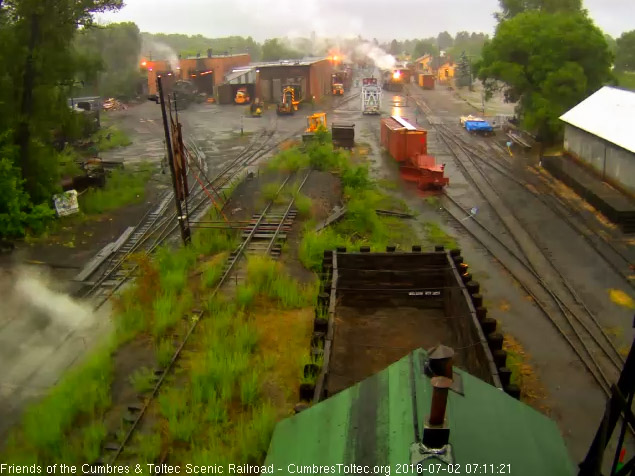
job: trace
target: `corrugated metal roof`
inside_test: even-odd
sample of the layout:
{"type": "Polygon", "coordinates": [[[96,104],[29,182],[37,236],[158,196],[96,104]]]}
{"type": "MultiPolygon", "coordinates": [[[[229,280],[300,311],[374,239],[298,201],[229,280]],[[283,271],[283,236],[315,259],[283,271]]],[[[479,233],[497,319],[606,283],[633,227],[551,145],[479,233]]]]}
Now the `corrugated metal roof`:
{"type": "Polygon", "coordinates": [[[560,117],[562,121],[608,141],[625,149],[635,153],[635,135],[633,131],[632,122],[635,115],[635,92],[605,86],[590,96],[560,117]]]}
{"type": "Polygon", "coordinates": [[[289,60],[269,61],[265,62],[251,63],[252,66],[261,67],[266,67],[289,66],[305,66],[313,64],[328,59],[325,57],[305,57],[305,58],[294,60],[289,60]]]}
{"type": "MultiPolygon", "coordinates": [[[[422,437],[423,421],[429,414],[432,390],[429,378],[424,375],[422,369],[425,352],[419,349],[377,374],[346,390],[341,392],[294,416],[283,420],[276,426],[265,463],[287,473],[289,465],[317,465],[322,467],[340,464],[389,465],[395,475],[396,465],[410,464],[410,448],[417,432],[417,440],[422,437]]],[[[455,367],[454,372],[461,375],[464,395],[449,391],[446,417],[450,430],[450,438],[455,464],[460,466],[462,475],[467,472],[484,474],[484,468],[501,470],[516,475],[573,475],[574,471],[562,438],[556,425],[553,421],[494,387],[455,367]],[[469,472],[464,466],[468,464],[472,465],[469,472]]],[[[424,465],[439,463],[433,459],[424,461],[424,465]]]]}

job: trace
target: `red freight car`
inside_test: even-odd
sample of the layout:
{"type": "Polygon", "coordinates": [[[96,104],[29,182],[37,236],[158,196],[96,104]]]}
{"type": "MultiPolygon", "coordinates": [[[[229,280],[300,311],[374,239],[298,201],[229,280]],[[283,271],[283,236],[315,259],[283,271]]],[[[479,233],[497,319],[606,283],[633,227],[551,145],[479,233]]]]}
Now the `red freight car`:
{"type": "Polygon", "coordinates": [[[391,117],[382,119],[381,130],[381,140],[382,146],[386,148],[394,159],[399,162],[403,162],[413,156],[427,153],[427,131],[417,126],[412,125],[405,119],[398,116],[391,117]]]}
{"type": "Polygon", "coordinates": [[[444,164],[437,164],[434,157],[427,155],[417,155],[400,167],[400,172],[405,180],[416,182],[419,188],[423,190],[436,189],[440,189],[449,184],[449,178],[444,176],[444,164]]]}
{"type": "Polygon", "coordinates": [[[444,166],[435,164],[435,158],[427,155],[427,131],[410,123],[405,119],[398,116],[382,119],[381,130],[381,143],[395,160],[400,163],[400,171],[406,180],[415,181],[420,189],[440,189],[449,183],[449,179],[444,176],[444,166]]]}

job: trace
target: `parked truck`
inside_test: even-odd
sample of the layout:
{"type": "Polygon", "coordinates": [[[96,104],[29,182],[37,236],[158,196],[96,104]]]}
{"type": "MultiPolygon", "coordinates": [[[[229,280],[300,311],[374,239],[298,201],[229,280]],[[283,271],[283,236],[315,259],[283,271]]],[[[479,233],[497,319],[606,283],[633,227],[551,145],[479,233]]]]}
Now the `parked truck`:
{"type": "Polygon", "coordinates": [[[381,88],[379,87],[377,78],[372,77],[370,78],[363,78],[362,83],[362,90],[361,94],[362,102],[362,114],[380,114],[381,102],[381,88]]]}

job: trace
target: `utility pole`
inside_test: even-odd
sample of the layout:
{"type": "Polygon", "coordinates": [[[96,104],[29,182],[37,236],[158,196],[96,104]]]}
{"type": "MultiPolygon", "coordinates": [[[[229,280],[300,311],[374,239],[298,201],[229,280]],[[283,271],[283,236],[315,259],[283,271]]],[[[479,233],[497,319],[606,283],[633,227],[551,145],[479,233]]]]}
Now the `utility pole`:
{"type": "Polygon", "coordinates": [[[185,245],[189,244],[191,240],[188,217],[184,215],[181,204],[181,200],[185,198],[186,187],[182,194],[183,184],[179,188],[179,182],[182,178],[177,176],[175,169],[173,149],[173,143],[171,137],[162,82],[161,76],[157,76],[157,90],[158,90],[164,128],[165,140],[174,193],[174,197],[177,213],[177,219],[180,228],[182,240],[185,245]]]}

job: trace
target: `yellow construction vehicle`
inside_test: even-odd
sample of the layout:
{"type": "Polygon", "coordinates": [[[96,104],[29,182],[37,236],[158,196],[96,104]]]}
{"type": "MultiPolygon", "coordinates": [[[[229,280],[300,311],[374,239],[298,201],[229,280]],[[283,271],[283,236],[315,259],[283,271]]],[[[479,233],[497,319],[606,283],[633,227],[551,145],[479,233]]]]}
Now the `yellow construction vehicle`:
{"type": "Polygon", "coordinates": [[[250,98],[247,89],[247,88],[242,87],[244,88],[239,88],[237,92],[234,100],[236,104],[245,104],[249,102],[250,98]]]}
{"type": "Polygon", "coordinates": [[[264,107],[264,103],[257,98],[253,101],[253,102],[250,107],[251,116],[254,117],[261,117],[264,107]]]}
{"type": "Polygon", "coordinates": [[[295,94],[295,89],[291,86],[286,86],[282,92],[282,102],[278,104],[277,109],[278,115],[289,115],[294,114],[294,112],[298,110],[299,101],[296,101],[295,94]]]}
{"type": "Polygon", "coordinates": [[[312,140],[315,133],[320,129],[326,130],[327,126],[326,113],[315,113],[312,115],[307,117],[307,127],[303,135],[303,142],[307,142],[312,140]]]}
{"type": "Polygon", "coordinates": [[[343,84],[338,83],[334,83],[332,86],[332,94],[335,95],[343,95],[344,93],[344,88],[343,84]]]}

